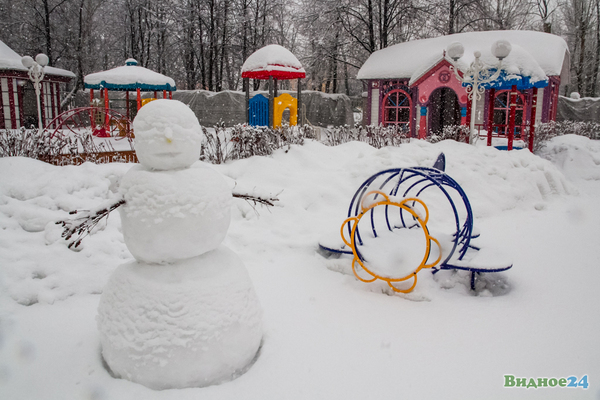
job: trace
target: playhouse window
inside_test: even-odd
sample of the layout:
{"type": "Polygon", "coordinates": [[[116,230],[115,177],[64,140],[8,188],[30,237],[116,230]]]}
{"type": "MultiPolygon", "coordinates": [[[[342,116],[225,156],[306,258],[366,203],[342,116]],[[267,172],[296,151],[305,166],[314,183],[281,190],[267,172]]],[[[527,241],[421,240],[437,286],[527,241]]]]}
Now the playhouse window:
{"type": "Polygon", "coordinates": [[[383,106],[383,119],[384,126],[393,125],[402,125],[408,129],[410,121],[411,100],[409,96],[405,91],[398,89],[390,92],[384,97],[383,106]]]}
{"type": "MultiPolygon", "coordinates": [[[[499,135],[507,135],[508,131],[510,112],[510,90],[498,91],[495,97],[494,106],[493,127],[493,131],[499,135]]],[[[524,110],[525,100],[524,95],[517,91],[517,96],[515,118],[515,128],[514,137],[520,137],[523,130],[524,118],[524,110]]]]}

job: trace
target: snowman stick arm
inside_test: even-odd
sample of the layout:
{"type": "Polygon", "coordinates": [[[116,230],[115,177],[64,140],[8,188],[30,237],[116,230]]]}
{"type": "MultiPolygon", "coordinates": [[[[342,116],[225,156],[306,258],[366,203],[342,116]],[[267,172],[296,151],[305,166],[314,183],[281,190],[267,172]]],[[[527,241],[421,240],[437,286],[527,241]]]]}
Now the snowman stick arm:
{"type": "MultiPolygon", "coordinates": [[[[66,241],[70,241],[68,248],[77,248],[85,237],[90,234],[93,229],[102,219],[107,218],[109,214],[117,208],[125,203],[125,199],[121,198],[116,202],[95,211],[85,211],[85,214],[78,218],[66,220],[58,221],[55,223],[63,226],[63,232],[61,235],[66,241]],[[75,239],[71,240],[74,235],[76,235],[75,239]]],[[[70,214],[76,214],[80,212],[76,210],[69,213],[70,214]]]]}
{"type": "Polygon", "coordinates": [[[268,206],[274,206],[274,202],[278,201],[280,200],[276,197],[270,197],[266,198],[258,196],[253,196],[248,194],[234,193],[233,192],[233,197],[240,198],[250,203],[251,202],[255,205],[260,204],[268,206]]]}

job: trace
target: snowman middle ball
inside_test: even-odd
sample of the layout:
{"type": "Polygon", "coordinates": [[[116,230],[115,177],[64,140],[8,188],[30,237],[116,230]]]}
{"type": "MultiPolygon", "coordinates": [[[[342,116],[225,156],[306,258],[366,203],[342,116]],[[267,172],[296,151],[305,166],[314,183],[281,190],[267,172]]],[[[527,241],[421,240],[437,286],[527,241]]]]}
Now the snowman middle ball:
{"type": "Polygon", "coordinates": [[[217,248],[225,238],[230,222],[230,214],[232,194],[231,190],[223,178],[215,171],[199,163],[196,167],[181,170],[167,171],[151,171],[142,166],[132,167],[123,177],[120,188],[126,202],[120,209],[125,244],[136,259],[151,263],[168,263],[197,256],[217,248]]]}

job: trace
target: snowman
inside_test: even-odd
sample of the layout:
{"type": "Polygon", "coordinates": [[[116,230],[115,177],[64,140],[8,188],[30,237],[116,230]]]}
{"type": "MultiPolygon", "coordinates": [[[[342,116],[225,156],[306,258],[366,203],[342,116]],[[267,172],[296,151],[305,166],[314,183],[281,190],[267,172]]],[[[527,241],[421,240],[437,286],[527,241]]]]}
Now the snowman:
{"type": "Polygon", "coordinates": [[[120,188],[126,203],[120,209],[124,239],[135,261],[119,266],[111,276],[100,299],[97,320],[104,359],[114,376],[142,384],[153,389],[200,387],[220,383],[234,378],[244,372],[256,357],[262,338],[262,312],[247,271],[238,256],[222,244],[230,222],[231,190],[219,174],[201,163],[192,166],[198,159],[202,139],[200,126],[193,112],[183,103],[172,100],[156,100],[142,107],[133,123],[136,139],[136,151],[140,164],[131,168],[123,177],[120,188]]]}

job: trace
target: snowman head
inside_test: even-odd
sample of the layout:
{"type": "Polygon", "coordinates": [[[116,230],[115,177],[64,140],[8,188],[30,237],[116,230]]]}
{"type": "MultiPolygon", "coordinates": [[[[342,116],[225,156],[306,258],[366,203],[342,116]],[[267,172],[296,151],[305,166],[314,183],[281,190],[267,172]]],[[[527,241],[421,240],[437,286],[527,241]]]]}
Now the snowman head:
{"type": "Polygon", "coordinates": [[[201,127],[193,111],[182,102],[175,100],[160,99],[149,102],[140,109],[133,123],[133,128],[135,135],[135,148],[138,159],[144,167],[155,170],[167,170],[187,168],[199,159],[201,148],[202,138],[201,127]]]}

